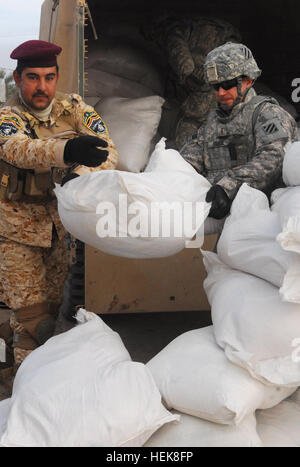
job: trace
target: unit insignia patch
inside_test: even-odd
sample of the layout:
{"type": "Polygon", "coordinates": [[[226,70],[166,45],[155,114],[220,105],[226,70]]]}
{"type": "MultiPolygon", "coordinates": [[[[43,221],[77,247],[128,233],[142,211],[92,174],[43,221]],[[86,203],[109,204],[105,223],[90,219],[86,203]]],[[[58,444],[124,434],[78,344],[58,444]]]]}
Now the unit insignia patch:
{"type": "Polygon", "coordinates": [[[10,116],[6,116],[0,119],[0,137],[4,138],[8,138],[14,135],[24,126],[22,122],[16,117],[10,116]]]}
{"type": "Polygon", "coordinates": [[[94,111],[88,111],[84,113],[83,118],[83,124],[93,132],[93,133],[98,134],[102,134],[107,133],[107,128],[104,122],[98,114],[94,111]]]}

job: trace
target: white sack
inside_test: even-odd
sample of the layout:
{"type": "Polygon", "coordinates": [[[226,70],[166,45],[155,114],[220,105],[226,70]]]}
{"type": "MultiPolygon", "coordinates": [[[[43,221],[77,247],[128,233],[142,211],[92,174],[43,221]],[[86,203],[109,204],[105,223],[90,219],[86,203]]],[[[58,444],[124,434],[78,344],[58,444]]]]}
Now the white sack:
{"type": "Polygon", "coordinates": [[[172,413],[180,415],[180,421],[169,423],[160,428],[146,443],[144,447],[260,447],[262,443],[256,431],[256,420],[253,414],[249,415],[237,426],[223,425],[203,420],[193,416],[182,414],[177,411],[172,411],[172,413]]]}
{"type": "MultiPolygon", "coordinates": [[[[155,94],[152,89],[147,87],[142,84],[135,82],[124,77],[120,76],[104,71],[92,69],[87,69],[88,77],[88,97],[96,97],[95,103],[102,99],[116,96],[124,98],[130,98],[132,99],[146,97],[155,94]]],[[[85,96],[85,101],[89,100],[85,96]]]]}
{"type": "MultiPolygon", "coordinates": [[[[273,204],[271,208],[273,212],[278,214],[281,226],[281,231],[276,238],[278,242],[284,250],[300,253],[300,186],[298,187],[291,187],[275,191],[274,197],[272,193],[273,204]]],[[[299,157],[299,164],[300,162],[300,155],[299,157]]],[[[300,263],[300,256],[299,261],[300,263]]]]}
{"type": "Polygon", "coordinates": [[[0,401],[0,439],[6,428],[9,412],[10,412],[11,400],[12,399],[8,398],[7,399],[0,401]]]}
{"type": "Polygon", "coordinates": [[[300,185],[300,142],[295,142],[287,145],[286,148],[286,152],[283,161],[283,165],[282,174],[285,185],[290,186],[296,186],[300,185]]]}
{"type": "Polygon", "coordinates": [[[231,269],[219,260],[216,254],[209,252],[203,252],[205,265],[208,275],[204,282],[204,286],[212,311],[213,327],[217,343],[224,349],[229,360],[248,370],[252,376],[265,383],[281,386],[294,387],[300,385],[300,362],[295,357],[294,339],[300,339],[300,305],[281,301],[276,287],[261,279],[239,271],[231,269]]]}
{"type": "Polygon", "coordinates": [[[202,226],[210,208],[210,203],[205,202],[206,194],[211,185],[206,179],[195,171],[180,155],[177,151],[164,149],[164,141],[157,144],[149,165],[154,170],[150,172],[148,167],[144,173],[137,174],[118,171],[102,171],[81,176],[67,183],[63,187],[56,185],[55,192],[58,199],[58,207],[60,218],[67,231],[82,241],[106,253],[131,258],[143,258],[166,257],[180,252],[186,244],[202,226]],[[167,215],[152,216],[150,211],[155,203],[175,203],[175,217],[171,216],[169,228],[163,233],[163,227],[168,219],[167,215]],[[99,232],[99,222],[103,228],[105,218],[100,212],[99,203],[109,203],[110,212],[116,211],[114,231],[107,235],[103,230],[99,232]],[[172,168],[168,170],[164,158],[169,161],[174,159],[172,168]],[[184,210],[185,230],[179,216],[184,210]],[[185,202],[189,203],[190,210],[185,210],[185,202]],[[119,206],[120,196],[122,194],[122,201],[119,206]]]}
{"type": "Polygon", "coordinates": [[[216,343],[212,326],[187,332],[176,338],[151,360],[147,364],[168,408],[173,408],[181,412],[214,422],[229,425],[238,424],[247,416],[254,413],[257,408],[270,408],[289,396],[294,389],[267,386],[252,378],[247,371],[231,363],[226,357],[225,353],[216,343]]]}
{"type": "Polygon", "coordinates": [[[95,109],[103,119],[108,127],[110,135],[115,144],[119,154],[119,159],[117,169],[132,172],[140,172],[146,165],[148,161],[152,139],[155,135],[161,118],[161,108],[164,102],[163,98],[159,96],[151,96],[135,99],[131,99],[119,97],[111,97],[101,100],[95,105],[95,109]]]}
{"type": "MultiPolygon", "coordinates": [[[[159,94],[162,95],[164,91],[165,77],[163,70],[155,62],[149,51],[146,52],[144,48],[140,47],[136,44],[127,42],[124,38],[114,38],[101,36],[101,40],[95,41],[89,41],[88,59],[86,63],[86,67],[88,79],[88,95],[91,95],[91,88],[98,73],[105,72],[123,81],[126,80],[131,84],[131,91],[128,86],[128,91],[135,94],[141,85],[151,91],[147,95],[159,94]],[[93,76],[89,73],[93,71],[93,76]]],[[[102,96],[106,96],[105,91],[110,83],[105,81],[99,82],[98,78],[98,95],[102,96]]],[[[130,97],[130,94],[123,97],[130,97]]],[[[136,93],[134,97],[139,97],[136,93]]]]}
{"type": "Polygon", "coordinates": [[[52,338],[28,356],[19,368],[15,379],[6,429],[0,440],[1,446],[63,447],[121,446],[128,447],[141,446],[162,424],[178,418],[167,411],[161,403],[161,397],[149,371],[142,363],[132,362],[118,334],[114,332],[96,315],[81,309],[77,314],[77,319],[82,323],[69,331],[52,338]]]}
{"type": "MultiPolygon", "coordinates": [[[[256,415],[257,419],[257,430],[261,438],[264,447],[300,447],[300,389],[296,393],[275,407],[264,411],[257,411],[256,415]]],[[[152,436],[149,441],[151,441],[152,436]]]]}
{"type": "Polygon", "coordinates": [[[282,249],[280,245],[276,242],[276,238],[281,230],[278,214],[270,211],[267,195],[260,191],[252,188],[244,183],[239,190],[231,206],[231,213],[226,220],[217,247],[218,256],[223,262],[232,268],[236,269],[252,274],[268,281],[277,287],[281,287],[284,280],[285,275],[293,261],[295,255],[282,249]]]}

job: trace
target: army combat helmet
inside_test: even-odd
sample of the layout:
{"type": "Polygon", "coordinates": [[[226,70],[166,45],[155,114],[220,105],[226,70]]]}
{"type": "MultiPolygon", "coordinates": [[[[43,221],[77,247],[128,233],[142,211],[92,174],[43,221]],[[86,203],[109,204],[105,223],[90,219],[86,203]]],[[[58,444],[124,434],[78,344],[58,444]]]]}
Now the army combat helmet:
{"type": "Polygon", "coordinates": [[[246,76],[255,81],[260,76],[261,72],[249,48],[243,44],[230,42],[225,43],[225,44],[214,49],[208,53],[204,66],[204,76],[207,83],[211,85],[237,79],[238,86],[238,97],[234,105],[240,102],[244,96],[241,92],[242,77],[246,76]]]}
{"type": "Polygon", "coordinates": [[[242,76],[246,76],[254,80],[260,76],[261,72],[249,48],[242,44],[230,42],[225,43],[225,44],[214,49],[207,55],[204,67],[205,78],[208,84],[214,84],[234,79],[242,76]]]}

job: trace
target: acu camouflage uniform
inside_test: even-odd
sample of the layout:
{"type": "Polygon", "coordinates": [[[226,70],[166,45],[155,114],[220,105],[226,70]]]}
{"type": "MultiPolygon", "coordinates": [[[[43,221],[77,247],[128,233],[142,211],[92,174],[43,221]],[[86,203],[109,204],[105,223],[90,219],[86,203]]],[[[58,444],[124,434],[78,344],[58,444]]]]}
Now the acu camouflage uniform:
{"type": "Polygon", "coordinates": [[[239,31],[231,24],[223,20],[217,18],[203,17],[192,17],[188,18],[166,18],[161,25],[160,40],[161,46],[165,49],[173,75],[173,79],[176,83],[177,93],[181,101],[181,115],[176,130],[176,144],[179,149],[186,141],[187,136],[194,134],[197,130],[205,121],[210,110],[216,106],[216,101],[215,94],[205,82],[203,66],[205,62],[206,57],[209,52],[225,42],[232,41],[240,42],[241,39],[239,31]],[[189,84],[191,79],[194,83],[192,86],[189,84]]]}
{"type": "MultiPolygon", "coordinates": [[[[49,314],[55,316],[61,299],[63,287],[67,274],[67,255],[65,243],[65,232],[58,215],[56,198],[48,190],[41,194],[37,187],[38,196],[16,195],[17,200],[9,199],[0,199],[0,299],[12,309],[11,326],[16,331],[14,346],[16,363],[20,363],[28,353],[38,345],[31,333],[40,315],[38,304],[45,303],[45,316],[49,314]],[[27,306],[32,307],[30,320],[27,313],[24,320],[18,310],[27,306]],[[22,350],[16,340],[22,334],[22,350]]],[[[80,174],[93,170],[114,169],[117,163],[117,151],[109,135],[105,124],[92,107],[85,104],[78,94],[67,95],[56,93],[51,113],[47,121],[41,121],[24,106],[18,96],[14,96],[0,111],[0,159],[22,169],[29,169],[28,176],[48,177],[55,167],[60,169],[62,177],[70,167],[63,162],[64,148],[67,140],[82,135],[96,135],[107,141],[109,154],[108,159],[97,168],[78,166],[74,171],[80,174]]],[[[34,191],[37,184],[35,180],[34,191]]]]}
{"type": "Polygon", "coordinates": [[[231,201],[235,196],[242,183],[247,183],[252,187],[263,191],[268,194],[277,186],[281,184],[282,165],[286,143],[297,141],[297,126],[293,118],[273,98],[264,96],[257,96],[253,88],[248,89],[243,96],[241,90],[242,76],[246,76],[254,80],[260,75],[261,71],[258,67],[249,49],[242,44],[227,43],[211,51],[208,55],[204,66],[206,81],[212,85],[237,78],[238,96],[233,106],[229,108],[219,105],[217,109],[210,112],[206,124],[201,126],[196,134],[191,136],[180,152],[185,159],[192,164],[197,171],[203,175],[214,185],[219,185],[224,189],[231,201]]]}

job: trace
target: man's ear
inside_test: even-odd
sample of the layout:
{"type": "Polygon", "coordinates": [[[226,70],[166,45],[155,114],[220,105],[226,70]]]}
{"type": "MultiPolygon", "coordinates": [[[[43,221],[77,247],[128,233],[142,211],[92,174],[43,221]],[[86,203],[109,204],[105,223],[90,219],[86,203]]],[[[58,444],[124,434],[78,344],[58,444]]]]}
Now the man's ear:
{"type": "Polygon", "coordinates": [[[247,87],[249,87],[253,84],[253,80],[248,77],[244,77],[243,79],[247,87]]]}
{"type": "Polygon", "coordinates": [[[21,77],[17,71],[18,70],[14,70],[13,75],[15,82],[16,85],[19,89],[21,81],[21,77]]]}

